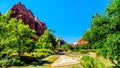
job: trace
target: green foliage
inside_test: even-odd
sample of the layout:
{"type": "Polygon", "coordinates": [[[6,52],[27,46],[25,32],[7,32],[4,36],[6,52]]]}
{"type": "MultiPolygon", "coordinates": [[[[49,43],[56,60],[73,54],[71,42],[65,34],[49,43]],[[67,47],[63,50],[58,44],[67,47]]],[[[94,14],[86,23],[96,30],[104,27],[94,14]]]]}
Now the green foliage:
{"type": "Polygon", "coordinates": [[[47,52],[45,53],[41,52],[43,53],[39,52],[35,52],[33,55],[34,57],[38,59],[42,59],[51,55],[51,53],[47,52]]]}
{"type": "Polygon", "coordinates": [[[109,26],[110,25],[106,23],[108,23],[108,19],[104,16],[99,16],[101,15],[96,14],[93,18],[91,26],[91,28],[87,31],[86,32],[83,37],[83,39],[84,39],[90,43],[90,44],[94,44],[94,43],[99,41],[102,40],[107,37],[107,34],[112,33],[114,33],[109,31],[111,31],[109,26]]]}
{"type": "Polygon", "coordinates": [[[71,68],[81,68],[78,66],[74,66],[71,68]]]}
{"type": "Polygon", "coordinates": [[[40,58],[41,59],[53,54],[55,53],[51,50],[49,49],[35,49],[33,55],[35,58],[40,58]]]}
{"type": "Polygon", "coordinates": [[[34,60],[32,59],[38,58],[36,57],[42,58],[46,57],[54,53],[53,52],[53,51],[56,47],[56,41],[55,43],[56,38],[54,36],[51,32],[53,30],[46,30],[42,36],[41,37],[37,36],[39,37],[38,41],[34,41],[32,38],[32,37],[37,35],[35,35],[35,31],[30,29],[31,28],[27,25],[23,24],[23,21],[22,20],[18,20],[15,18],[11,18],[10,16],[11,12],[10,10],[7,14],[1,15],[0,16],[0,67],[15,65],[23,65],[29,63],[30,63],[34,60]],[[34,50],[35,53],[33,57],[27,57],[25,53],[27,53],[27,55],[31,55],[34,50]]]}
{"type": "Polygon", "coordinates": [[[118,15],[120,11],[120,0],[112,0],[109,4],[107,8],[106,7],[107,13],[107,15],[113,16],[114,15],[118,15]]]}
{"type": "Polygon", "coordinates": [[[19,59],[14,57],[14,58],[9,59],[7,58],[1,59],[0,62],[0,67],[4,67],[3,68],[5,67],[17,65],[18,66],[26,64],[19,59]]]}
{"type": "Polygon", "coordinates": [[[33,56],[37,58],[44,58],[52,54],[54,54],[53,50],[56,48],[56,44],[55,39],[56,41],[55,37],[51,32],[51,30],[45,30],[44,34],[40,37],[39,38],[37,42],[36,40],[36,46],[35,47],[33,56]]]}
{"type": "Polygon", "coordinates": [[[73,49],[71,48],[73,47],[69,44],[66,43],[62,45],[57,45],[58,47],[57,48],[62,50],[65,51],[73,49]]]}
{"type": "Polygon", "coordinates": [[[119,64],[120,60],[120,33],[114,33],[116,34],[109,35],[107,38],[106,42],[104,43],[104,47],[102,49],[103,56],[107,57],[108,55],[110,57],[112,61],[115,60],[119,61],[118,62],[119,65],[120,63],[119,64]]]}
{"type": "Polygon", "coordinates": [[[32,38],[34,35],[35,37],[35,31],[30,29],[28,25],[24,25],[22,20],[19,20],[19,21],[15,18],[11,18],[10,16],[11,12],[10,10],[7,14],[3,15],[0,16],[0,67],[15,65],[22,65],[30,63],[35,60],[32,59],[39,58],[43,58],[48,56],[52,54],[53,54],[53,53],[52,49],[56,48],[56,44],[54,35],[51,32],[51,30],[46,30],[42,36],[41,37],[37,36],[39,37],[38,41],[34,41],[32,38]],[[27,53],[29,55],[34,51],[33,57],[24,56],[26,55],[23,53],[27,53]]]}
{"type": "Polygon", "coordinates": [[[103,15],[99,14],[96,14],[94,15],[92,20],[90,29],[87,31],[86,32],[83,36],[83,39],[87,41],[88,41],[91,46],[89,47],[88,47],[89,45],[86,46],[87,48],[92,49],[101,49],[101,52],[105,57],[108,56],[112,58],[112,60],[116,60],[118,63],[119,65],[120,60],[119,55],[120,57],[120,50],[119,46],[120,46],[119,42],[120,38],[119,40],[120,28],[120,0],[112,0],[109,4],[107,8],[106,7],[106,11],[103,15]]]}
{"type": "MultiPolygon", "coordinates": [[[[93,17],[91,24],[91,28],[87,31],[86,32],[83,37],[83,38],[89,42],[89,43],[93,44],[97,42],[97,43],[101,42],[100,44],[102,44],[103,44],[106,39],[108,35],[108,34],[112,34],[118,32],[119,32],[120,28],[119,25],[120,27],[120,21],[119,23],[120,19],[120,14],[113,13],[116,15],[114,15],[110,16],[112,15],[108,15],[106,14],[110,12],[109,11],[113,12],[111,11],[113,11],[112,8],[108,6],[107,10],[109,7],[109,9],[111,9],[111,10],[108,10],[107,11],[105,15],[95,14],[93,17]]],[[[117,5],[117,3],[120,4],[118,3],[120,2],[116,2],[120,0],[115,0],[114,2],[110,2],[113,3],[115,2],[116,4],[114,5],[117,5]]],[[[100,45],[98,44],[97,44],[98,46],[99,46],[100,45]]],[[[97,49],[98,48],[100,47],[97,47],[97,49]]],[[[116,9],[118,9],[117,7],[116,9]]],[[[101,45],[100,46],[101,47],[101,45]]]]}
{"type": "Polygon", "coordinates": [[[20,21],[22,20],[18,21],[14,18],[10,18],[9,16],[9,12],[8,14],[1,16],[0,17],[0,37],[1,35],[0,40],[0,48],[1,48],[0,50],[4,51],[8,51],[9,50],[11,54],[12,52],[15,53],[15,52],[19,53],[19,57],[22,53],[32,51],[33,45],[34,47],[34,42],[31,38],[33,35],[34,31],[30,29],[28,25],[24,25],[22,21],[20,21]]]}
{"type": "Polygon", "coordinates": [[[23,56],[23,53],[32,52],[34,49],[35,44],[34,40],[31,39],[33,35],[36,32],[32,30],[31,30],[28,25],[24,25],[22,21],[22,20],[17,21],[16,18],[11,18],[10,16],[11,12],[10,10],[7,14],[3,15],[0,16],[0,66],[4,66],[17,65],[23,65],[23,63],[20,59],[21,56],[23,56]],[[14,54],[16,54],[18,58],[14,57],[14,54]]]}
{"type": "Polygon", "coordinates": [[[84,44],[80,45],[80,49],[92,49],[91,46],[91,44],[87,43],[89,44],[84,44]]]}
{"type": "Polygon", "coordinates": [[[39,38],[36,44],[36,49],[51,49],[51,50],[55,48],[56,46],[55,38],[54,35],[49,31],[51,30],[45,30],[44,34],[40,37],[39,38]]]}
{"type": "Polygon", "coordinates": [[[84,67],[85,68],[103,68],[101,64],[96,60],[92,57],[85,55],[81,58],[81,63],[84,67]]]}

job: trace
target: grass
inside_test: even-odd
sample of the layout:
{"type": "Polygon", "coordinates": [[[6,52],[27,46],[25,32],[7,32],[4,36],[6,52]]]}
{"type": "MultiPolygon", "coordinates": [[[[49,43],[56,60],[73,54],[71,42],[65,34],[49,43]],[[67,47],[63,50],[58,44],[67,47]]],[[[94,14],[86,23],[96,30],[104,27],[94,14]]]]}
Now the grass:
{"type": "Polygon", "coordinates": [[[105,58],[101,56],[97,56],[96,58],[99,62],[100,64],[104,65],[104,68],[113,68],[111,67],[115,65],[113,64],[112,64],[110,60],[109,59],[105,59],[105,58]]]}
{"type": "Polygon", "coordinates": [[[51,55],[53,56],[50,56],[46,58],[42,59],[50,62],[53,62],[59,58],[59,56],[55,55],[51,55]]]}
{"type": "Polygon", "coordinates": [[[92,57],[88,55],[84,55],[81,59],[80,63],[81,61],[81,63],[84,67],[85,68],[104,68],[102,66],[97,60],[92,57]]]}
{"type": "MultiPolygon", "coordinates": [[[[83,61],[80,62],[82,63],[84,68],[92,68],[90,67],[85,67],[85,65],[87,65],[90,66],[88,65],[94,66],[95,65],[95,67],[93,68],[113,68],[114,64],[108,59],[105,59],[103,56],[99,55],[101,54],[97,55],[96,54],[97,53],[93,50],[87,50],[86,52],[85,50],[86,54],[87,54],[88,54],[87,57],[84,57],[83,61]],[[95,53],[95,54],[95,55],[90,55],[89,56],[89,52],[94,53],[95,53]],[[92,62],[93,60],[94,62],[92,62]],[[92,63],[96,63],[94,64],[92,63]],[[85,58],[86,58],[86,59],[85,60],[85,58]],[[96,65],[97,65],[97,66],[96,67],[96,65]]],[[[82,54],[85,54],[85,53],[83,53],[84,52],[84,50],[81,50],[83,51],[82,53],[82,54]]],[[[83,57],[82,56],[82,58],[83,58],[83,57]]],[[[80,51],[80,52],[81,52],[81,51],[80,51]]]]}
{"type": "Polygon", "coordinates": [[[8,68],[51,68],[51,64],[53,62],[55,61],[60,57],[56,55],[52,55],[48,57],[41,60],[51,62],[51,63],[46,63],[40,66],[31,66],[33,65],[25,66],[13,66],[8,68]]]}

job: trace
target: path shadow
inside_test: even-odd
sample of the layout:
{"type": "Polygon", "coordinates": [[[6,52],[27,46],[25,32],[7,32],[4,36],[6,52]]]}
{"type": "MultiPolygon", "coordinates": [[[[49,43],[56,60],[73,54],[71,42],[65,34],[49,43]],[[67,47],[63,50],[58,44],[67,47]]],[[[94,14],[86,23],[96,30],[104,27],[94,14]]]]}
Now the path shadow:
{"type": "Polygon", "coordinates": [[[45,64],[49,64],[53,63],[45,60],[40,60],[36,62],[31,63],[33,64],[31,65],[38,66],[43,66],[45,64]]]}
{"type": "Polygon", "coordinates": [[[49,64],[53,63],[46,60],[41,60],[33,57],[27,56],[22,56],[21,58],[20,56],[21,62],[22,60],[25,64],[29,65],[38,66],[43,66],[45,64],[49,64]]]}
{"type": "Polygon", "coordinates": [[[116,65],[117,66],[113,66],[113,68],[120,68],[120,66],[116,65]]]}

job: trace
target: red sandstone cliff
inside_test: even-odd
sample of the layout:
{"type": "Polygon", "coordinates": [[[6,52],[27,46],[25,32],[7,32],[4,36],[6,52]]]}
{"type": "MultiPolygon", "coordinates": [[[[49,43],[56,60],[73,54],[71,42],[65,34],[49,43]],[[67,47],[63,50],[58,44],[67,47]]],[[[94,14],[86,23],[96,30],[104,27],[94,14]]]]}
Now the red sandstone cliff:
{"type": "Polygon", "coordinates": [[[23,20],[24,24],[28,24],[32,30],[33,28],[37,33],[38,35],[42,35],[47,28],[45,23],[44,23],[39,20],[37,19],[39,18],[34,17],[33,13],[29,10],[27,9],[26,8],[26,7],[19,2],[19,3],[14,5],[11,9],[12,12],[11,17],[14,17],[18,19],[18,20],[21,19],[23,20]]]}
{"type": "Polygon", "coordinates": [[[82,39],[84,38],[80,38],[77,43],[77,45],[88,44],[88,42],[84,40],[82,39]]]}

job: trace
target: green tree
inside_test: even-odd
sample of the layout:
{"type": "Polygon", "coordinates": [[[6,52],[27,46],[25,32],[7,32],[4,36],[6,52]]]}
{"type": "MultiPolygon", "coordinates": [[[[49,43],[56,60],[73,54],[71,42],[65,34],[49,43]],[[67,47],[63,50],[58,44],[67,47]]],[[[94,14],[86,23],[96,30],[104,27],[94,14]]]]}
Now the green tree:
{"type": "Polygon", "coordinates": [[[88,41],[91,46],[88,48],[98,49],[102,49],[102,54],[105,56],[109,56],[113,58],[113,60],[117,60],[119,63],[120,59],[120,51],[119,46],[120,48],[119,40],[120,36],[119,38],[120,30],[120,0],[112,0],[109,4],[104,14],[100,14],[96,13],[93,17],[91,24],[91,26],[89,30],[85,32],[84,36],[83,34],[83,39],[88,41]]]}
{"type": "Polygon", "coordinates": [[[103,56],[105,57],[109,56],[110,60],[114,63],[116,64],[114,61],[115,60],[117,60],[117,64],[119,64],[120,64],[120,33],[116,33],[109,35],[107,38],[106,42],[105,42],[103,47],[102,50],[103,56]]]}
{"type": "Polygon", "coordinates": [[[56,46],[56,41],[55,43],[56,38],[55,37],[51,32],[50,30],[45,30],[44,34],[40,37],[39,38],[36,44],[36,48],[41,49],[51,49],[51,50],[55,48],[56,46]]]}
{"type": "Polygon", "coordinates": [[[0,18],[0,51],[6,53],[7,53],[8,57],[10,55],[8,54],[18,53],[19,58],[21,56],[22,56],[23,53],[27,52],[31,52],[33,49],[35,45],[34,41],[30,38],[33,36],[34,32],[34,31],[30,29],[28,25],[24,25],[22,21],[22,20],[17,21],[15,18],[10,18],[10,13],[12,12],[9,12],[5,15],[1,15],[0,18]]]}

